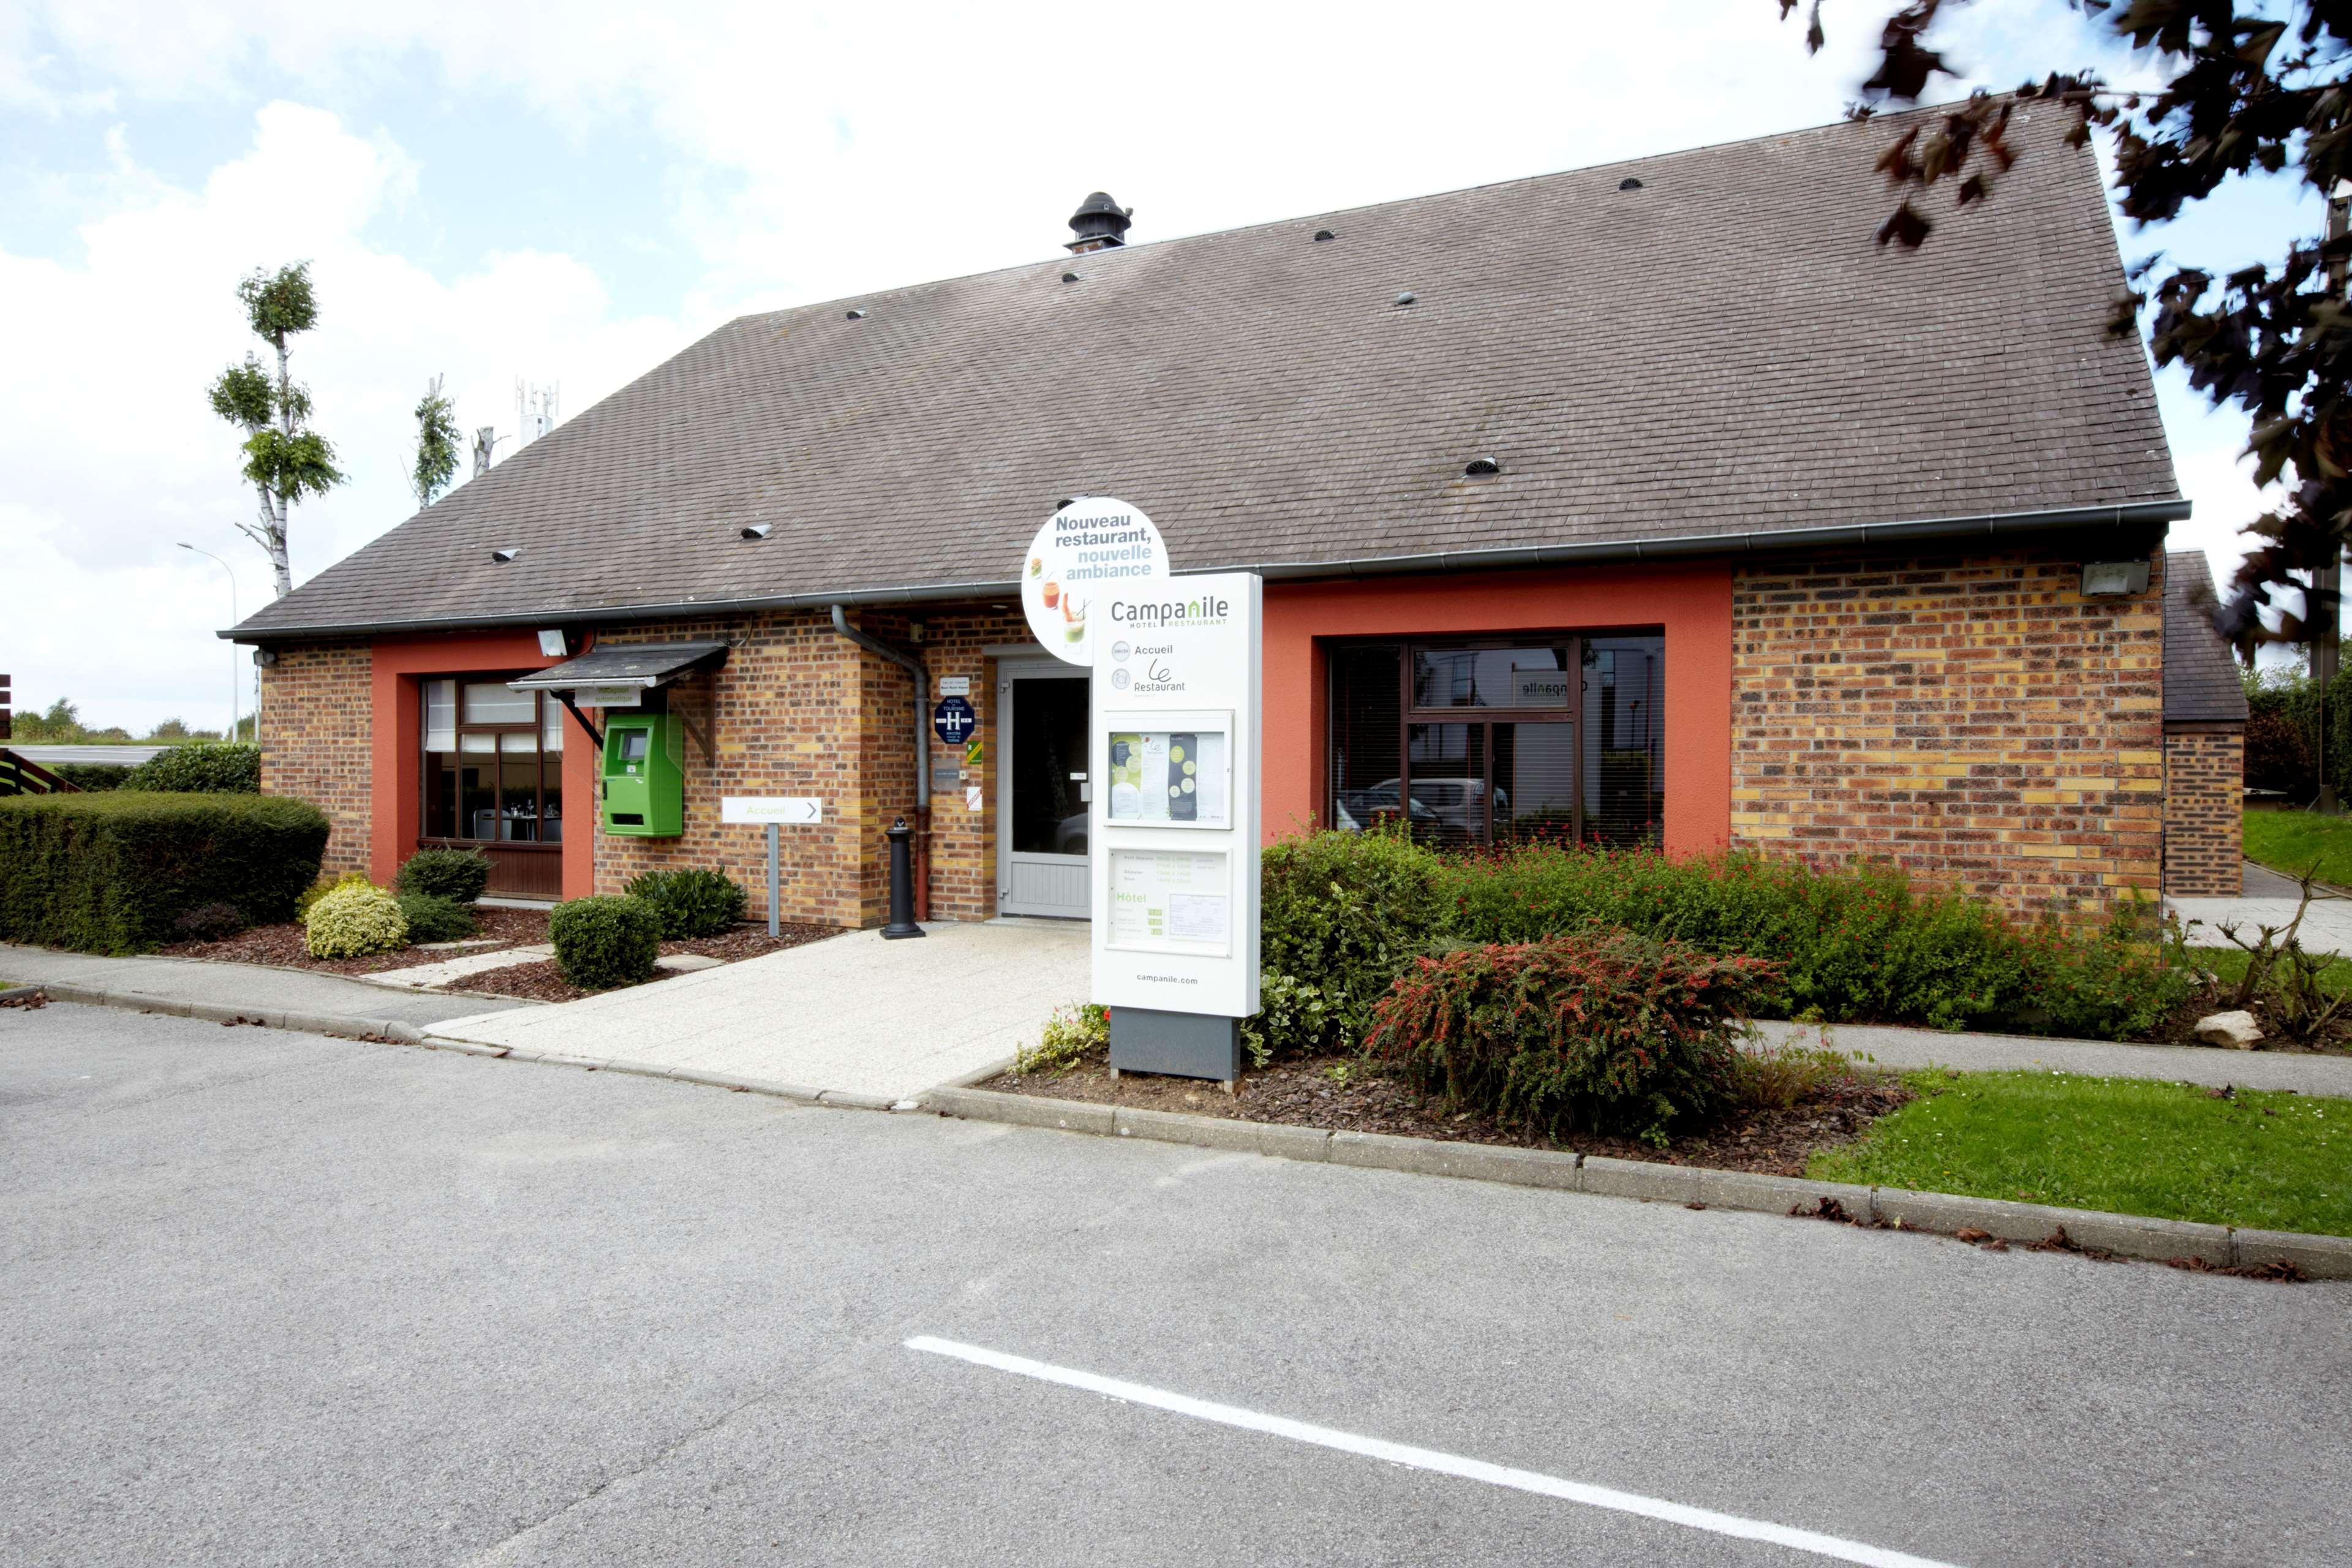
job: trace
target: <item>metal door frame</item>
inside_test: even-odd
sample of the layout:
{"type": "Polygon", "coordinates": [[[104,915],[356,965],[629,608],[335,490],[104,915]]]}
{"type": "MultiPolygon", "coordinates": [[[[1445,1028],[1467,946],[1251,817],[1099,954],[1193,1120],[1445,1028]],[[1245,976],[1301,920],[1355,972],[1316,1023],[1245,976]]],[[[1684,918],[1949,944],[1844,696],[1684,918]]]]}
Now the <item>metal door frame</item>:
{"type": "MultiPolygon", "coordinates": [[[[1014,851],[1009,847],[1013,825],[1014,682],[1026,679],[1090,680],[1090,671],[1047,654],[1033,658],[1000,659],[996,674],[995,731],[997,741],[994,854],[997,890],[997,910],[1000,915],[1029,915],[1042,918],[1090,919],[1090,911],[1009,909],[1014,851]]],[[[1022,851],[1023,860],[1055,864],[1079,863],[1090,868],[1093,844],[1089,834],[1089,854],[1084,858],[1022,851]]]]}

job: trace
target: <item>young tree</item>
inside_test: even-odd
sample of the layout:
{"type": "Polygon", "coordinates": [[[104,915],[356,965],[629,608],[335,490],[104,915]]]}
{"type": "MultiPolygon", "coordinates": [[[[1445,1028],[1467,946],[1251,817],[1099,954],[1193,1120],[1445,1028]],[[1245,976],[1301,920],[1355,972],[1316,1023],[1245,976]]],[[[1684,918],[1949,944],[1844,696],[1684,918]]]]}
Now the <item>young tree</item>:
{"type": "Polygon", "coordinates": [[[315,326],[317,309],[306,261],[281,268],[274,274],[258,269],[237,285],[252,330],[273,347],[278,363],[274,380],[253,353],[222,374],[209,389],[210,404],[216,415],[245,430],[243,476],[257,488],[259,521],[238,527],[263,548],[271,563],[277,596],[292,592],[288,540],[290,506],[302,497],[322,495],[346,479],[335,467],[332,445],[308,426],[312,406],[307,389],[290,380],[289,339],[315,326]]]}
{"type": "MultiPolygon", "coordinates": [[[[1877,238],[1913,248],[1927,241],[1935,223],[1921,207],[1935,186],[1949,183],[1959,208],[1993,197],[1996,180],[2017,158],[2003,138],[2014,100],[2051,100],[2073,110],[2077,145],[2099,126],[2115,134],[2115,191],[2119,211],[2141,226],[2164,224],[2234,177],[2286,173],[2329,202],[2327,232],[2293,240],[2282,257],[2224,275],[2151,258],[2133,271],[2137,291],[2119,299],[2110,330],[2130,334],[2149,304],[2148,341],[2158,364],[2182,363],[2192,385],[2216,406],[2234,405],[2248,417],[2258,485],[2285,482],[2279,505],[2246,527],[2261,541],[2242,567],[2219,619],[2225,637],[2302,642],[2337,613],[2333,591],[2315,576],[2334,567],[2352,537],[2352,315],[2342,300],[2351,247],[2337,195],[2352,168],[2352,6],[2342,0],[2284,0],[2245,11],[2223,0],[2069,0],[2081,12],[2105,16],[2116,37],[2150,62],[2163,85],[2141,90],[2115,89],[2091,71],[2055,72],[2000,97],[1982,93],[1908,127],[1891,141],[1880,162],[1900,200],[1877,238]],[[2263,627],[2263,608],[2278,612],[2280,627],[2263,627]]],[[[1957,76],[1929,42],[1942,7],[1966,0],[1910,0],[1883,24],[1879,66],[1849,113],[1862,118],[1885,102],[1917,103],[1937,76],[1957,76]]],[[[1821,48],[1822,0],[1811,0],[1806,44],[1821,48]]],[[[1785,19],[1798,0],[1776,0],[1785,19]]]]}
{"type": "Polygon", "coordinates": [[[454,415],[454,402],[443,395],[443,376],[436,374],[431,381],[426,394],[414,411],[418,426],[418,444],[410,484],[421,508],[429,507],[450,484],[457,469],[460,435],[454,415]]]}

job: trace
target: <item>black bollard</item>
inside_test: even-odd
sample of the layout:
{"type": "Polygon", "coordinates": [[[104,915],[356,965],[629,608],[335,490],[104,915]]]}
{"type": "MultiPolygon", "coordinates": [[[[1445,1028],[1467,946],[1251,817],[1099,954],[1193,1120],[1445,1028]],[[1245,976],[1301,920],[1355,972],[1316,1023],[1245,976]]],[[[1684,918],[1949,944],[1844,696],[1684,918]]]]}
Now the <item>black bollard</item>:
{"type": "Polygon", "coordinates": [[[889,922],[880,933],[885,940],[916,938],[927,935],[913,919],[913,895],[910,859],[911,830],[901,816],[886,834],[889,841],[889,922]]]}

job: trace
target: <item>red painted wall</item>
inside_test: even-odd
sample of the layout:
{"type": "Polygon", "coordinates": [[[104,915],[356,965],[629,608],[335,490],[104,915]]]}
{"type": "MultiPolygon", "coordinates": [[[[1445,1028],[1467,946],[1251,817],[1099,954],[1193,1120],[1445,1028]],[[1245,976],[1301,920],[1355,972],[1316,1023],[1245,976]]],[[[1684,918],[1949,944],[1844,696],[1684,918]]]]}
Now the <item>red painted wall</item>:
{"type": "Polygon", "coordinates": [[[1319,638],[1430,636],[1562,630],[1591,631],[1663,626],[1664,640],[1664,847],[1676,857],[1724,848],[1730,837],[1732,751],[1732,574],[1727,563],[1701,563],[1380,579],[1352,582],[1266,584],[1264,601],[1264,698],[1263,823],[1268,841],[1305,826],[1324,809],[1328,750],[1325,710],[1328,690],[1319,638]]]}
{"type": "MultiPolygon", "coordinates": [[[[522,631],[377,640],[373,644],[371,878],[386,885],[415,844],[420,826],[421,804],[418,790],[422,679],[481,671],[538,669],[562,661],[541,654],[534,632],[522,631]]],[[[566,835],[562,856],[563,898],[579,898],[593,893],[596,770],[593,742],[576,721],[567,716],[562,774],[566,803],[589,803],[593,808],[572,818],[586,830],[566,835]]]]}

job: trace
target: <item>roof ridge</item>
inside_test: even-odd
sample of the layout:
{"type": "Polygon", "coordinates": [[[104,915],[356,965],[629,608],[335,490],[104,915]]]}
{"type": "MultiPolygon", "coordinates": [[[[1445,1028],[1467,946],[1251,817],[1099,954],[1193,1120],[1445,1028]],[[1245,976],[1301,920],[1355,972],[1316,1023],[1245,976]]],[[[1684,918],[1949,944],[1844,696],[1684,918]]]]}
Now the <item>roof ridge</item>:
{"type": "Polygon", "coordinates": [[[1845,117],[1832,121],[1590,164],[1578,164],[1325,210],[1119,245],[1079,258],[1044,258],[729,317],[720,328],[903,296],[919,290],[1016,274],[1034,268],[1068,265],[1081,258],[1090,263],[1113,255],[1147,251],[1168,246],[1244,235],[1394,208],[1415,203],[1502,190],[1578,174],[1595,174],[1795,139],[1945,111],[1967,99],[1959,99],[1856,119],[1845,117]]]}

